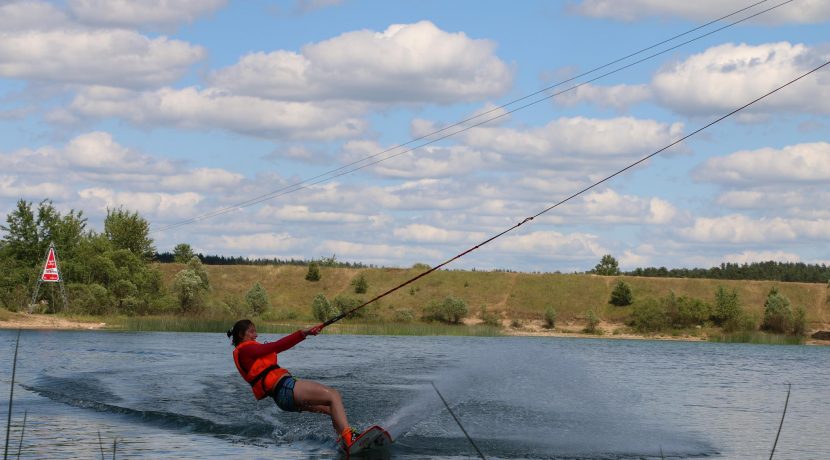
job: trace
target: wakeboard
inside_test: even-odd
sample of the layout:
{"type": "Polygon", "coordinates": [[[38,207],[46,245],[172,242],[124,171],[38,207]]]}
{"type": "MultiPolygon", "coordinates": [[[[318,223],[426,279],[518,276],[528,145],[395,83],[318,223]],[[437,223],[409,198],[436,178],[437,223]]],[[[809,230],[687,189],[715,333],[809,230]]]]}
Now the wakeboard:
{"type": "Polygon", "coordinates": [[[350,447],[346,447],[341,444],[340,449],[346,459],[356,456],[361,457],[368,454],[378,453],[386,451],[393,442],[391,435],[384,429],[377,424],[366,429],[358,436],[350,447]]]}

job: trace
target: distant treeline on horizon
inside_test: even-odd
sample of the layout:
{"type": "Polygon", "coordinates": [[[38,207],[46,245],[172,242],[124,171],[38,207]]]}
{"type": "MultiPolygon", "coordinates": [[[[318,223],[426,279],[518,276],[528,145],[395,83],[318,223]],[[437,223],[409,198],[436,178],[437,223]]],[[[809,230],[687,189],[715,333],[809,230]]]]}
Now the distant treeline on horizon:
{"type": "Polygon", "coordinates": [[[739,280],[763,280],[792,282],[826,283],[830,281],[830,267],[823,264],[807,264],[799,262],[784,262],[768,261],[739,264],[735,263],[723,263],[719,266],[707,269],[699,268],[692,268],[668,269],[664,267],[658,267],[639,268],[622,274],[630,276],[656,277],[697,278],[739,280]]]}
{"type": "MultiPolygon", "coordinates": [[[[655,267],[637,268],[620,274],[628,276],[719,279],[732,280],[754,280],[792,282],[825,283],[830,282],[830,267],[824,264],[807,264],[799,262],[785,262],[767,261],[738,264],[739,263],[723,263],[716,267],[708,268],[677,268],[655,267]]],[[[372,264],[365,264],[358,262],[346,262],[337,260],[333,257],[313,260],[295,259],[232,257],[196,254],[205,265],[287,265],[306,266],[313,261],[322,266],[349,268],[380,268],[372,264]]],[[[157,254],[155,258],[160,263],[174,263],[174,255],[168,252],[157,254]]],[[[502,269],[497,271],[511,271],[502,269]]]]}
{"type": "MultiPolygon", "coordinates": [[[[299,259],[260,258],[234,257],[228,257],[216,255],[204,255],[200,253],[195,255],[206,265],[288,265],[307,266],[310,262],[315,262],[322,266],[327,266],[349,268],[377,268],[373,265],[369,265],[357,262],[345,262],[336,260],[334,256],[327,258],[311,260],[299,259]]],[[[176,260],[174,254],[169,252],[155,254],[155,260],[161,263],[172,263],[176,260]]]]}

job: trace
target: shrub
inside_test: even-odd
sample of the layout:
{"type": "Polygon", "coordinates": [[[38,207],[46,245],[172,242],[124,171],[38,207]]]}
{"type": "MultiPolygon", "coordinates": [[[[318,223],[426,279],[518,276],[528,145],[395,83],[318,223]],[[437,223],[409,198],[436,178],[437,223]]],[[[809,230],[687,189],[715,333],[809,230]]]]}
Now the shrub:
{"type": "Polygon", "coordinates": [[[501,320],[500,315],[496,312],[491,312],[487,310],[486,306],[481,306],[480,317],[484,324],[490,326],[497,327],[501,327],[501,320]]]}
{"type": "Polygon", "coordinates": [[[337,316],[338,313],[325,296],[324,294],[320,293],[312,300],[312,313],[315,319],[322,322],[334,317],[337,316]]]}
{"type": "Polygon", "coordinates": [[[591,333],[598,333],[598,326],[600,322],[600,319],[594,310],[589,310],[586,315],[586,325],[582,332],[591,333]]]}
{"type": "MultiPolygon", "coordinates": [[[[332,304],[333,309],[339,314],[343,314],[356,308],[364,302],[361,299],[343,295],[338,295],[333,299],[332,304]]],[[[376,313],[373,308],[376,308],[375,303],[364,307],[348,315],[347,318],[364,318],[372,316],[376,313]]]]}
{"type": "Polygon", "coordinates": [[[633,303],[633,295],[630,286],[626,283],[620,279],[617,283],[612,291],[609,301],[610,304],[617,306],[625,306],[629,305],[633,303]]]}
{"type": "Polygon", "coordinates": [[[512,328],[520,328],[523,326],[523,322],[518,318],[513,318],[510,324],[512,328]]]}
{"type": "Polygon", "coordinates": [[[188,262],[188,269],[192,270],[199,277],[201,284],[202,289],[209,291],[211,287],[210,284],[207,272],[204,267],[201,261],[198,256],[192,256],[188,262]]]}
{"type": "Polygon", "coordinates": [[[730,292],[726,291],[723,286],[718,286],[715,295],[715,301],[712,310],[711,318],[714,323],[719,326],[724,326],[730,322],[734,325],[739,318],[742,312],[737,293],[734,289],[730,292]]]}
{"type": "Polygon", "coordinates": [[[676,311],[673,320],[673,325],[681,327],[687,327],[701,325],[710,317],[711,308],[710,305],[699,299],[682,296],[676,299],[676,311]]]}
{"type": "Polygon", "coordinates": [[[305,277],[306,280],[315,282],[321,280],[321,275],[320,271],[319,266],[316,262],[311,262],[308,267],[307,273],[305,277]]]}
{"type": "Polygon", "coordinates": [[[459,324],[463,318],[467,316],[469,312],[466,302],[461,299],[450,297],[446,297],[443,302],[432,301],[425,309],[423,318],[427,321],[437,321],[452,324],[459,324]]]}
{"type": "Polygon", "coordinates": [[[95,283],[89,284],[67,283],[67,295],[70,300],[70,305],[73,311],[97,315],[105,314],[109,313],[113,305],[113,300],[106,288],[99,284],[95,283]]]}
{"type": "Polygon", "coordinates": [[[259,282],[256,282],[252,288],[246,293],[245,300],[246,305],[251,312],[256,315],[261,315],[267,311],[270,306],[270,302],[266,291],[259,282]]]}
{"type": "Polygon", "coordinates": [[[356,279],[351,282],[354,287],[354,292],[357,294],[362,294],[366,293],[368,288],[368,284],[362,272],[356,279]]]}
{"type": "Polygon", "coordinates": [[[662,330],[668,326],[666,313],[661,303],[651,297],[641,302],[639,302],[634,306],[629,323],[636,330],[642,332],[654,332],[662,330]]]}
{"type": "Polygon", "coordinates": [[[246,317],[249,311],[249,306],[245,300],[241,296],[232,294],[227,294],[223,296],[222,301],[228,313],[235,317],[246,317]]]}
{"type": "Polygon", "coordinates": [[[807,330],[806,311],[802,306],[796,307],[793,315],[792,334],[796,336],[802,336],[806,335],[807,330]]]}
{"type": "Polygon", "coordinates": [[[749,332],[756,331],[758,327],[757,320],[756,318],[744,312],[740,312],[738,316],[732,318],[723,324],[723,328],[724,332],[732,333],[733,332],[749,332]]]}
{"type": "Polygon", "coordinates": [[[407,308],[402,309],[394,311],[394,321],[401,323],[408,323],[413,321],[415,316],[412,310],[407,308]]]}
{"type": "Polygon", "coordinates": [[[764,319],[761,328],[764,330],[777,333],[786,333],[791,331],[793,320],[793,316],[789,300],[783,295],[779,293],[775,287],[773,287],[767,297],[765,303],[764,319]]]}
{"type": "Polygon", "coordinates": [[[548,329],[552,329],[555,327],[556,317],[556,311],[551,307],[547,307],[544,313],[544,327],[548,329]]]}
{"type": "Polygon", "coordinates": [[[203,282],[201,278],[197,273],[190,269],[180,270],[176,275],[171,289],[174,295],[178,298],[181,311],[186,312],[195,312],[204,308],[204,291],[203,282]]]}

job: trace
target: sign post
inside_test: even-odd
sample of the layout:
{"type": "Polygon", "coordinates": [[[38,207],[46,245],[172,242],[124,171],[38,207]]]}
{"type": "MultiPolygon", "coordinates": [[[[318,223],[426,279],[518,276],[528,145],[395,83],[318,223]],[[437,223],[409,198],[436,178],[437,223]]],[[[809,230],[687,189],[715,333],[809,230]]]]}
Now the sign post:
{"type": "Polygon", "coordinates": [[[67,308],[67,300],[63,282],[58,265],[58,261],[57,252],[54,246],[54,243],[50,243],[45,262],[44,267],[37,281],[37,284],[32,297],[29,310],[31,312],[32,308],[35,304],[40,287],[42,283],[56,283],[59,285],[63,301],[64,310],[67,308]]]}

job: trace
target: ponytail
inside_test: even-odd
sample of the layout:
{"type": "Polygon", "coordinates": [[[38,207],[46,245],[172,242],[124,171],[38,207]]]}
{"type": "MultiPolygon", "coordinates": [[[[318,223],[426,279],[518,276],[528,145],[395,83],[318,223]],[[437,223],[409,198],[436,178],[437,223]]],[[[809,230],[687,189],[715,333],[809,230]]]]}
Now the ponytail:
{"type": "Polygon", "coordinates": [[[233,346],[235,347],[243,341],[245,334],[249,328],[253,325],[253,322],[247,319],[243,319],[236,322],[231,329],[229,329],[226,333],[229,338],[231,338],[233,346]]]}

